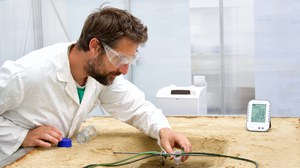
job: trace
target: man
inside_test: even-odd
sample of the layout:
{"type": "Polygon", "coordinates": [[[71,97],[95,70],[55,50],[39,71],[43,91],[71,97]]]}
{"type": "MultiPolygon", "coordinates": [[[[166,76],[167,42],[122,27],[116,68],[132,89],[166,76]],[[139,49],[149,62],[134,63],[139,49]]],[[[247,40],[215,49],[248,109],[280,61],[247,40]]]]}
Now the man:
{"type": "MultiPolygon", "coordinates": [[[[79,39],[76,43],[65,43],[57,44],[32,52],[16,61],[8,61],[0,68],[0,156],[10,155],[17,150],[20,146],[27,147],[31,146],[48,147],[61,141],[63,137],[71,137],[77,132],[81,124],[89,113],[99,104],[114,117],[135,127],[151,137],[158,139],[160,146],[168,153],[173,153],[173,147],[183,148],[187,152],[191,152],[191,145],[188,139],[184,136],[171,130],[167,120],[160,110],[146,100],[143,93],[136,87],[121,76],[128,72],[128,66],[137,59],[137,48],[148,40],[147,27],[142,24],[140,20],[123,10],[112,8],[105,8],[91,14],[86,20],[79,39]]],[[[187,157],[182,157],[182,161],[186,161],[187,157]]]]}

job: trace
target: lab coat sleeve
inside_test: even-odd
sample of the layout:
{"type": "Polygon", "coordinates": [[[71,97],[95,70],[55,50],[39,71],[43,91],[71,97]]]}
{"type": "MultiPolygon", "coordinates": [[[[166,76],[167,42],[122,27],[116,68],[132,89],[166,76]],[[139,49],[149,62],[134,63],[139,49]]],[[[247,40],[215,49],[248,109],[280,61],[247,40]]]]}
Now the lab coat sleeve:
{"type": "Polygon", "coordinates": [[[0,69],[0,157],[5,155],[10,155],[18,149],[21,145],[27,134],[28,129],[20,127],[4,117],[3,116],[4,113],[10,110],[14,110],[21,102],[23,98],[23,86],[20,77],[17,75],[12,75],[10,71],[6,68],[6,64],[0,69]]]}
{"type": "Polygon", "coordinates": [[[147,135],[159,140],[159,130],[162,128],[171,128],[166,117],[163,114],[161,110],[157,108],[150,102],[145,100],[145,96],[144,93],[131,83],[123,78],[124,77],[120,76],[115,79],[112,85],[109,86],[102,91],[99,98],[103,108],[114,117],[135,127],[143,132],[147,135]]]}

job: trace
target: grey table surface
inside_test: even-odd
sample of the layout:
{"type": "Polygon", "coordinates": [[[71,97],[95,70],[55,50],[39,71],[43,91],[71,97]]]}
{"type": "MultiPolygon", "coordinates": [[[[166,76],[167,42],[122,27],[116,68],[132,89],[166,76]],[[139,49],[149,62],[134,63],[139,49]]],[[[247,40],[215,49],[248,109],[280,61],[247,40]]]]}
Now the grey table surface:
{"type": "Polygon", "coordinates": [[[19,149],[14,153],[10,156],[7,157],[0,161],[0,167],[3,167],[11,163],[12,163],[18,159],[25,155],[29,152],[35,148],[21,148],[19,149]]]}

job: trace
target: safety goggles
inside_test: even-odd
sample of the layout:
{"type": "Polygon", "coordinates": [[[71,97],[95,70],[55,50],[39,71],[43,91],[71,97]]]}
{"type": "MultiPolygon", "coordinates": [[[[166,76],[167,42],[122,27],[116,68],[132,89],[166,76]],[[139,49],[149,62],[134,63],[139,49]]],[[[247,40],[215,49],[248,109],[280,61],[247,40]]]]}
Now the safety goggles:
{"type": "Polygon", "coordinates": [[[107,45],[103,43],[102,43],[107,56],[109,60],[112,64],[114,67],[118,67],[123,64],[131,64],[135,63],[138,58],[137,52],[134,56],[129,56],[120,52],[118,52],[111,48],[107,45]]]}

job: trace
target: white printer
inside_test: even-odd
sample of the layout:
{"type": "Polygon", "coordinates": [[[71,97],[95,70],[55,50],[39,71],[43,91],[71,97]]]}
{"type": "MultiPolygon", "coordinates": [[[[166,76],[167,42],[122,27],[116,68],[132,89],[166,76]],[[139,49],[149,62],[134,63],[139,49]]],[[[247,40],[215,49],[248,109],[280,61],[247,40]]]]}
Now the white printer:
{"type": "Polygon", "coordinates": [[[207,87],[205,86],[198,87],[200,86],[179,87],[173,85],[166,87],[165,87],[159,90],[156,95],[157,102],[156,105],[158,108],[162,109],[164,114],[167,116],[190,116],[207,115],[207,87]]]}

